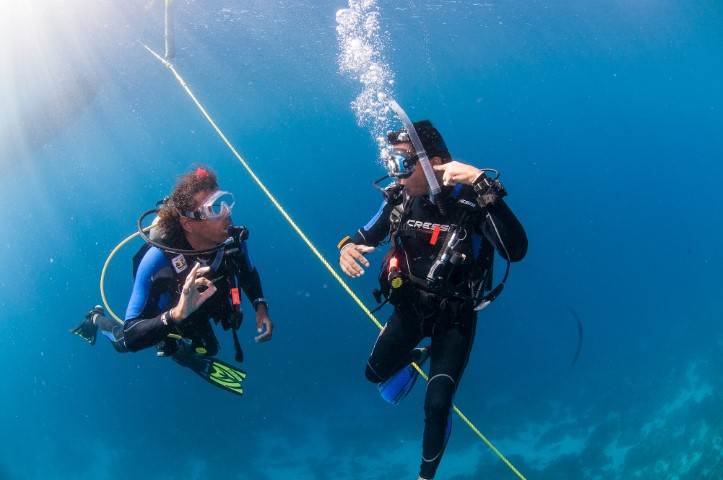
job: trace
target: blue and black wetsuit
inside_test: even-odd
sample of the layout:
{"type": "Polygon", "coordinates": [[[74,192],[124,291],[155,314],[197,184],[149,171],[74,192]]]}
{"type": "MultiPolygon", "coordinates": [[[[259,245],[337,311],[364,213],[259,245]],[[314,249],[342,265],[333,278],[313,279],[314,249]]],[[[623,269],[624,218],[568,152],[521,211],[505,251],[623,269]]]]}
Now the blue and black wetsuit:
{"type": "MultiPolygon", "coordinates": [[[[407,280],[401,292],[392,293],[393,311],[375,344],[366,366],[366,378],[375,384],[386,380],[408,363],[411,351],[426,337],[431,337],[429,381],[425,399],[425,425],[420,476],[429,480],[434,477],[449,436],[453,397],[468,361],[476,330],[476,314],[473,297],[480,287],[482,291],[490,289],[492,263],[495,249],[506,261],[520,261],[527,252],[527,237],[522,226],[505,202],[500,198],[493,204],[485,205],[470,186],[460,186],[444,190],[446,208],[444,213],[424,196],[406,198],[400,207],[385,202],[369,223],[350,237],[349,241],[359,245],[376,246],[396,231],[393,250],[400,270],[407,280]],[[460,240],[455,249],[465,259],[450,267],[442,285],[428,283],[427,276],[445,243],[446,237],[456,229],[460,240]]],[[[387,271],[383,269],[380,279],[383,288],[387,271]]]]}
{"type": "MultiPolygon", "coordinates": [[[[155,247],[148,248],[138,264],[132,294],[126,310],[124,325],[109,325],[105,318],[99,317],[97,321],[103,334],[107,336],[119,352],[136,351],[153,346],[164,340],[171,333],[191,341],[191,347],[212,356],[218,352],[219,345],[210,322],[211,318],[217,323],[221,322],[224,329],[237,327],[240,313],[234,310],[230,297],[233,286],[238,285],[255,307],[264,297],[259,274],[250,259],[246,243],[242,243],[235,251],[221,249],[205,256],[180,255],[163,251],[155,247]],[[203,266],[212,266],[211,271],[207,276],[213,281],[217,291],[209,298],[179,326],[166,320],[164,313],[178,303],[187,275],[198,260],[203,266]]],[[[183,245],[173,246],[179,250],[192,250],[185,240],[183,245]]]]}

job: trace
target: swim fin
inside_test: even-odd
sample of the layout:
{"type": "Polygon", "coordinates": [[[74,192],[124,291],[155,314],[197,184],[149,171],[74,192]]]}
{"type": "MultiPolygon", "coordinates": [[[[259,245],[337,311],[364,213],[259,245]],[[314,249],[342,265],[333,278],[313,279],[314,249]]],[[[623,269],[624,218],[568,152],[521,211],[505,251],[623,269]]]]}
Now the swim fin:
{"type": "MultiPolygon", "coordinates": [[[[387,402],[393,405],[397,405],[408,395],[418,378],[419,372],[410,364],[405,367],[385,381],[378,384],[378,389],[383,399],[387,402]]],[[[417,365],[421,366],[426,360],[428,356],[429,347],[416,348],[413,354],[416,358],[417,365]]]]}
{"type": "Polygon", "coordinates": [[[96,306],[86,314],[84,321],[74,328],[69,330],[70,333],[76,334],[88,342],[89,342],[92,347],[96,342],[98,327],[93,321],[95,314],[103,315],[104,312],[101,306],[96,306]]]}
{"type": "Polygon", "coordinates": [[[186,353],[180,354],[178,353],[171,356],[180,365],[189,368],[205,380],[218,387],[240,396],[243,395],[242,381],[246,378],[247,373],[213,357],[191,353],[186,353]]]}
{"type": "Polygon", "coordinates": [[[404,368],[385,381],[378,384],[378,389],[383,399],[387,402],[393,405],[397,405],[404,398],[408,395],[415,383],[419,373],[414,369],[412,365],[409,365],[404,368]]]}

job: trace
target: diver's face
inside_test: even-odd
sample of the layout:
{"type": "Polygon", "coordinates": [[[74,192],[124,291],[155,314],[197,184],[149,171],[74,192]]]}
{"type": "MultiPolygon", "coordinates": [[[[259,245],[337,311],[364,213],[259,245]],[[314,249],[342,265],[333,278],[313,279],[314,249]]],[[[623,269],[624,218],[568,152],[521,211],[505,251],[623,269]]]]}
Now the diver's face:
{"type": "MultiPolygon", "coordinates": [[[[413,172],[409,177],[400,179],[399,181],[405,188],[405,192],[410,196],[417,196],[426,194],[428,191],[428,183],[421,164],[418,161],[413,172]]],[[[403,143],[394,146],[395,149],[403,149],[411,154],[415,153],[412,143],[403,143]]],[[[439,157],[435,157],[430,160],[431,164],[438,164],[441,160],[439,157]]]]}
{"type": "MultiPolygon", "coordinates": [[[[224,242],[229,236],[227,230],[231,223],[230,215],[224,215],[218,218],[198,220],[190,220],[188,233],[190,238],[192,236],[196,243],[204,245],[202,248],[210,248],[224,242]]],[[[211,191],[200,191],[194,197],[194,204],[195,208],[199,208],[208,197],[215,192],[211,191]]],[[[189,237],[189,242],[194,243],[189,237]]]]}

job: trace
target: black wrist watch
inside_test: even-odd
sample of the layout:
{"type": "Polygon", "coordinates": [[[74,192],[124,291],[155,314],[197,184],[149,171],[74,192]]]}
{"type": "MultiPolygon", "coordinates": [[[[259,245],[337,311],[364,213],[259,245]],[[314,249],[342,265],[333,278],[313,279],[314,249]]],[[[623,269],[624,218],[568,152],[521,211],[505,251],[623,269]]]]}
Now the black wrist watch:
{"type": "Polygon", "coordinates": [[[471,184],[474,190],[478,195],[483,193],[489,188],[490,184],[489,179],[482,171],[473,181],[471,184]]]}
{"type": "Polygon", "coordinates": [[[256,298],[252,303],[255,310],[257,310],[258,305],[263,303],[267,308],[268,310],[268,304],[265,298],[256,298]]]}
{"type": "Polygon", "coordinates": [[[478,204],[484,208],[489,205],[493,205],[501,198],[507,195],[506,189],[502,186],[498,179],[492,180],[486,176],[483,171],[473,182],[472,186],[478,197],[478,204]]]}

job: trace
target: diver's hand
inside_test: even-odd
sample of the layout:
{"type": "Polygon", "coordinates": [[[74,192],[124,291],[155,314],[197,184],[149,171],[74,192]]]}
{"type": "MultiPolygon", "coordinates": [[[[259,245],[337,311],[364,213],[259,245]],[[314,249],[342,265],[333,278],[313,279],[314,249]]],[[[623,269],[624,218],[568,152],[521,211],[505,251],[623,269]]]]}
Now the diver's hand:
{"type": "Polygon", "coordinates": [[[451,162],[439,165],[433,165],[433,169],[438,172],[443,172],[442,181],[445,186],[453,186],[457,184],[462,184],[471,185],[483,172],[482,170],[471,165],[461,163],[456,161],[451,162]]]}
{"type": "Polygon", "coordinates": [[[362,245],[357,245],[352,243],[348,243],[341,249],[339,263],[343,272],[350,276],[355,278],[360,276],[365,273],[360,264],[367,268],[370,265],[368,261],[364,256],[366,254],[374,251],[374,247],[362,245]]]}
{"type": "Polygon", "coordinates": [[[200,267],[200,263],[197,262],[193,267],[189,273],[184,284],[179,302],[171,311],[171,316],[176,323],[181,323],[194,312],[211,296],[217,291],[216,286],[208,279],[202,276],[210,271],[210,267],[200,267]],[[201,286],[208,287],[202,292],[198,292],[201,286]]]}
{"type": "Polygon", "coordinates": [[[255,342],[265,342],[272,339],[273,324],[268,314],[267,306],[263,303],[259,303],[256,312],[256,323],[257,331],[260,335],[255,337],[255,342]]]}

